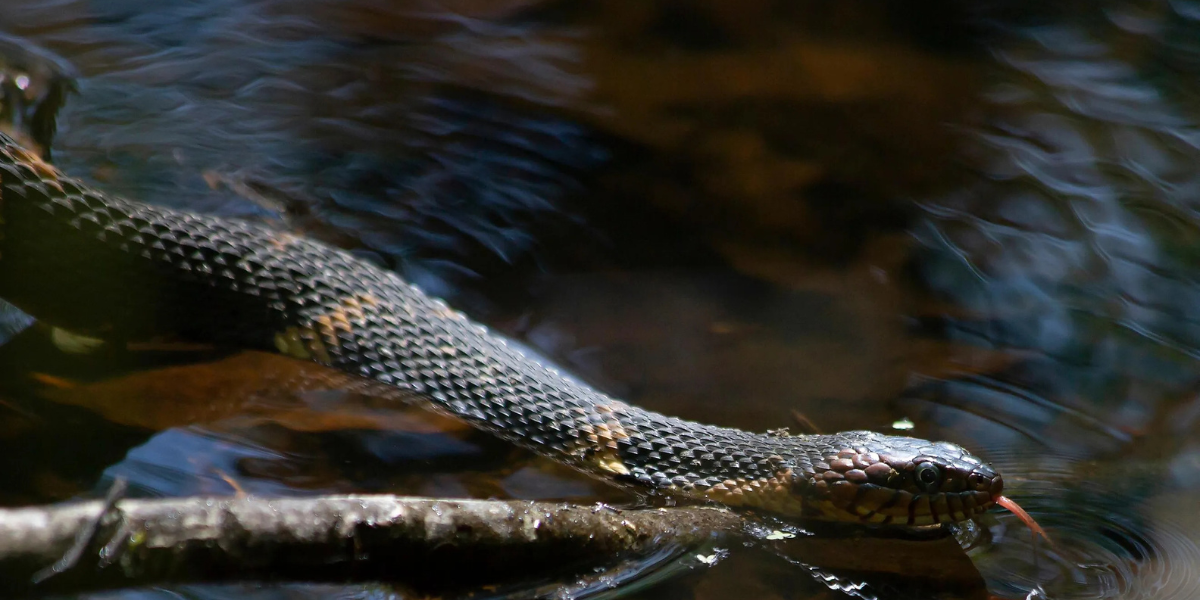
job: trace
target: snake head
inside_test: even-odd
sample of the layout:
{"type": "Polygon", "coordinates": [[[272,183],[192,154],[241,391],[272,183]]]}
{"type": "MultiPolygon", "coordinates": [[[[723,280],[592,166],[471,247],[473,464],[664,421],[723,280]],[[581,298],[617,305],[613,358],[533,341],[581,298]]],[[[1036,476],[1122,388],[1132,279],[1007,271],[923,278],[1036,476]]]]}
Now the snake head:
{"type": "Polygon", "coordinates": [[[795,482],[796,492],[802,496],[806,513],[819,519],[893,525],[915,526],[965,521],[991,508],[1002,495],[1002,477],[988,465],[959,446],[948,442],[934,442],[913,438],[888,436],[871,432],[850,432],[828,437],[821,445],[821,459],[813,462],[811,471],[795,482]]]}

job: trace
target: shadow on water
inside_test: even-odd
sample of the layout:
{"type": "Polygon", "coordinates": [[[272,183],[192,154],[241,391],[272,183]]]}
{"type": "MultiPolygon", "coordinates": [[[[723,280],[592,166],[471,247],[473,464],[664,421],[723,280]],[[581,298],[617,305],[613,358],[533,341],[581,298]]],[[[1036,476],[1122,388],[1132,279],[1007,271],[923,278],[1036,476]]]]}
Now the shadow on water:
{"type": "MultiPolygon", "coordinates": [[[[989,515],[969,553],[996,597],[1023,597],[1036,588],[1050,598],[1191,598],[1200,593],[1200,485],[1199,306],[1200,4],[1188,1],[903,7],[898,3],[673,2],[613,3],[522,0],[421,2],[210,0],[171,3],[10,0],[0,12],[0,29],[62,55],[79,71],[78,90],[61,113],[54,161],[108,190],[151,202],[273,222],[346,247],[387,266],[615,395],[669,414],[758,430],[794,425],[793,410],[826,431],[914,426],[916,435],[960,442],[995,463],[1013,496],[1049,531],[1055,545],[1038,547],[1011,514],[989,515]]],[[[45,329],[15,317],[5,321],[16,336],[0,350],[0,439],[10,479],[0,497],[7,504],[46,502],[91,493],[119,474],[146,495],[255,493],[283,495],[374,491],[443,496],[628,501],[630,497],[421,410],[397,410],[334,380],[256,355],[106,350],[83,356],[65,354],[45,329]]],[[[821,573],[758,550],[750,550],[639,595],[650,597],[925,597],[877,575],[821,573]]],[[[283,586],[253,594],[353,596],[386,592],[283,586]]],[[[221,587],[182,592],[208,598],[249,592],[221,587]]]]}

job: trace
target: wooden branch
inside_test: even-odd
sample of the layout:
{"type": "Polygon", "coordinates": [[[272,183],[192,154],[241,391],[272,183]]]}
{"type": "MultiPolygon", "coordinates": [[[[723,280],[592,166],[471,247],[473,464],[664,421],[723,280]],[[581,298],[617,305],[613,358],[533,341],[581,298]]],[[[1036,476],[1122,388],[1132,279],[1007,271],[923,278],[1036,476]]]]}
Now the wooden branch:
{"type": "Polygon", "coordinates": [[[0,596],[70,593],[136,586],[240,581],[399,582],[413,590],[451,591],[514,583],[515,579],[558,577],[593,571],[598,559],[628,557],[660,549],[665,544],[684,547],[706,544],[743,528],[742,517],[726,510],[702,507],[621,511],[541,502],[446,500],[384,496],[330,496],[315,498],[201,498],[78,502],[46,507],[0,510],[0,596]]]}

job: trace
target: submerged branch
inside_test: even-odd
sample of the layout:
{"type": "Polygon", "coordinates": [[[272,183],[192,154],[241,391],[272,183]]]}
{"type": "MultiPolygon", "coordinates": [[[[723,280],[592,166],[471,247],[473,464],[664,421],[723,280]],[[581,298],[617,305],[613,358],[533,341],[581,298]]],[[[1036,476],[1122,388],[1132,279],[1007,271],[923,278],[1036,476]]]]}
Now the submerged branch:
{"type": "Polygon", "coordinates": [[[618,510],[539,502],[447,500],[385,496],[329,496],[314,498],[199,498],[76,502],[46,507],[0,510],[0,596],[37,595],[153,585],[249,581],[354,582],[397,582],[414,589],[472,588],[485,585],[503,585],[513,580],[591,572],[599,557],[616,559],[653,552],[667,545],[678,547],[704,544],[742,528],[741,516],[716,508],[618,510]]]}

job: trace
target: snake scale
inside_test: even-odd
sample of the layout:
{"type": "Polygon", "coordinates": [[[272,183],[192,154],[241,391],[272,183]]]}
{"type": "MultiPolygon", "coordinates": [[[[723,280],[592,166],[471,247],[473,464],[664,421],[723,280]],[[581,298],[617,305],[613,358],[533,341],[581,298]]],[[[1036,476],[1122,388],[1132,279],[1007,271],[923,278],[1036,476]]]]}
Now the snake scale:
{"type": "Polygon", "coordinates": [[[0,133],[0,296],[45,322],[79,333],[126,340],[168,334],[188,340],[273,350],[415,392],[479,428],[597,476],[640,489],[716,502],[783,516],[897,525],[922,525],[971,519],[1002,500],[1002,478],[988,465],[957,445],[862,431],[823,435],[759,434],[687,421],[628,405],[561,374],[392,273],[322,243],[253,223],[179,211],[109,196],[64,174],[0,133]]]}

